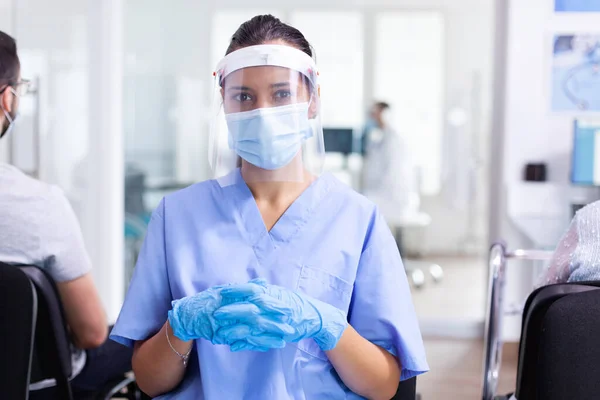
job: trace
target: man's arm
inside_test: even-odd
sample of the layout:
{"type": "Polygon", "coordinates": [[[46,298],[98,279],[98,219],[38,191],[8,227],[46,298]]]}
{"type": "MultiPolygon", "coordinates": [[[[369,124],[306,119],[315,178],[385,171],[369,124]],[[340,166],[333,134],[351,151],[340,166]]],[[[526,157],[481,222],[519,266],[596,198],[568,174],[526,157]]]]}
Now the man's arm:
{"type": "Polygon", "coordinates": [[[44,268],[48,271],[55,281],[62,301],[66,319],[76,345],[81,348],[94,348],[99,346],[106,340],[108,327],[105,312],[91,274],[91,262],[87,253],[78,221],[68,201],[60,189],[53,186],[41,205],[42,215],[37,217],[41,257],[44,261],[44,268]]]}
{"type": "Polygon", "coordinates": [[[65,313],[66,319],[71,331],[75,345],[80,348],[85,349],[98,347],[106,340],[108,332],[108,327],[105,313],[90,272],[84,275],[71,281],[57,282],[57,286],[59,291],[65,313]]]}

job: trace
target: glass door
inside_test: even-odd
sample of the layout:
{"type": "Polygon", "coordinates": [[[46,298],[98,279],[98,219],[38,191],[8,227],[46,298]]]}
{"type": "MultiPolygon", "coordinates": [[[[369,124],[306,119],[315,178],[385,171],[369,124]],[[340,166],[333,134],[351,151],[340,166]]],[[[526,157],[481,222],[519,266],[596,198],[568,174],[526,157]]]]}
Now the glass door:
{"type": "Polygon", "coordinates": [[[125,285],[130,280],[152,211],[157,207],[162,197],[169,193],[210,177],[207,160],[209,97],[212,81],[212,73],[207,55],[209,51],[210,19],[204,2],[183,1],[179,2],[167,2],[156,0],[131,0],[124,3],[124,58],[123,114],[125,175],[124,179],[125,285]]]}

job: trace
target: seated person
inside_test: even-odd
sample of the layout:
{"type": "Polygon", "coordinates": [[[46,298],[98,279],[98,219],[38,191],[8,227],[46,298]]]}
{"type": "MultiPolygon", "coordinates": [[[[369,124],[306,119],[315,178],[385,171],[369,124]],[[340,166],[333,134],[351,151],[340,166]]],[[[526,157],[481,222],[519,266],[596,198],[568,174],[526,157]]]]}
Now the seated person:
{"type": "MultiPolygon", "coordinates": [[[[15,265],[36,265],[47,270],[57,284],[74,345],[72,352],[73,373],[75,377],[72,381],[74,391],[94,391],[101,387],[109,380],[131,370],[131,350],[107,339],[108,329],[105,313],[91,275],[91,263],[85,249],[81,232],[73,211],[61,190],[55,187],[30,178],[13,166],[0,162],[0,261],[15,265]]],[[[27,81],[20,79],[20,64],[14,39],[0,31],[0,139],[12,130],[18,114],[19,97],[27,93],[27,81]]],[[[40,389],[53,384],[45,381],[32,384],[32,389],[40,389]]]]}
{"type": "Polygon", "coordinates": [[[538,286],[558,283],[600,280],[600,200],[588,205],[577,212],[568,230],[559,243],[548,268],[543,275],[538,286]]]}

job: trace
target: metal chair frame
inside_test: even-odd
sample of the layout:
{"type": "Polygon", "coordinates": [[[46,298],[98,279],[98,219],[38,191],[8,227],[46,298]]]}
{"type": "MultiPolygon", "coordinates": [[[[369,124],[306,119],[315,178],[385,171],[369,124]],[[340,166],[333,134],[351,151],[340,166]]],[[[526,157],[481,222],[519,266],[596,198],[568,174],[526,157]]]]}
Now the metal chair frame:
{"type": "Polygon", "coordinates": [[[549,261],[553,255],[552,251],[519,249],[510,252],[503,243],[495,243],[490,247],[488,263],[489,270],[487,306],[484,336],[484,351],[483,386],[482,400],[493,400],[497,390],[499,372],[501,364],[502,350],[503,343],[501,338],[502,320],[505,312],[503,292],[504,292],[507,264],[509,260],[536,261],[549,261]]]}

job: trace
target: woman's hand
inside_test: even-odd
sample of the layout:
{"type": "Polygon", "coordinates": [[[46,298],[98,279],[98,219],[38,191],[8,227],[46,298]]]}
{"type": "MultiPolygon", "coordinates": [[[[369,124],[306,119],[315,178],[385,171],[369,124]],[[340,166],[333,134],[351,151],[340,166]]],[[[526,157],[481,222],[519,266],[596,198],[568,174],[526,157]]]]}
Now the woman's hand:
{"type": "Polygon", "coordinates": [[[172,309],[168,313],[168,320],[175,336],[181,340],[186,341],[200,339],[204,339],[212,342],[218,327],[213,317],[213,313],[222,305],[222,299],[220,293],[224,286],[216,286],[199,293],[172,302],[172,309]]]}
{"type": "MultiPolygon", "coordinates": [[[[218,324],[223,325],[218,331],[216,335],[231,346],[232,351],[253,350],[263,347],[271,342],[276,343],[279,337],[286,342],[296,342],[305,338],[313,338],[322,350],[326,351],[334,348],[348,325],[346,315],[340,310],[328,304],[279,286],[267,284],[263,279],[250,281],[246,284],[229,286],[220,292],[223,299],[230,304],[221,307],[214,312],[214,318],[218,324]],[[256,338],[260,338],[261,342],[256,343],[256,338]],[[252,334],[252,338],[247,337],[252,334]]],[[[282,342],[278,342],[276,348],[280,347],[282,342]]]]}
{"type": "MultiPolygon", "coordinates": [[[[291,328],[263,322],[261,326],[269,327],[270,335],[260,330],[254,329],[247,325],[237,325],[235,321],[224,320],[220,321],[215,320],[214,315],[215,311],[223,306],[244,301],[246,297],[238,297],[232,294],[225,297],[221,296],[222,290],[236,286],[220,285],[208,289],[197,294],[173,301],[172,308],[168,314],[168,320],[174,335],[179,339],[185,341],[201,339],[207,340],[214,344],[231,344],[243,338],[248,343],[253,346],[252,350],[261,351],[266,351],[272,348],[282,348],[286,345],[281,336],[292,332],[291,328]],[[233,328],[220,335],[215,334],[220,330],[226,329],[229,325],[233,328]],[[239,339],[232,340],[232,335],[239,339]]],[[[279,315],[283,317],[284,313],[279,315]]]]}

